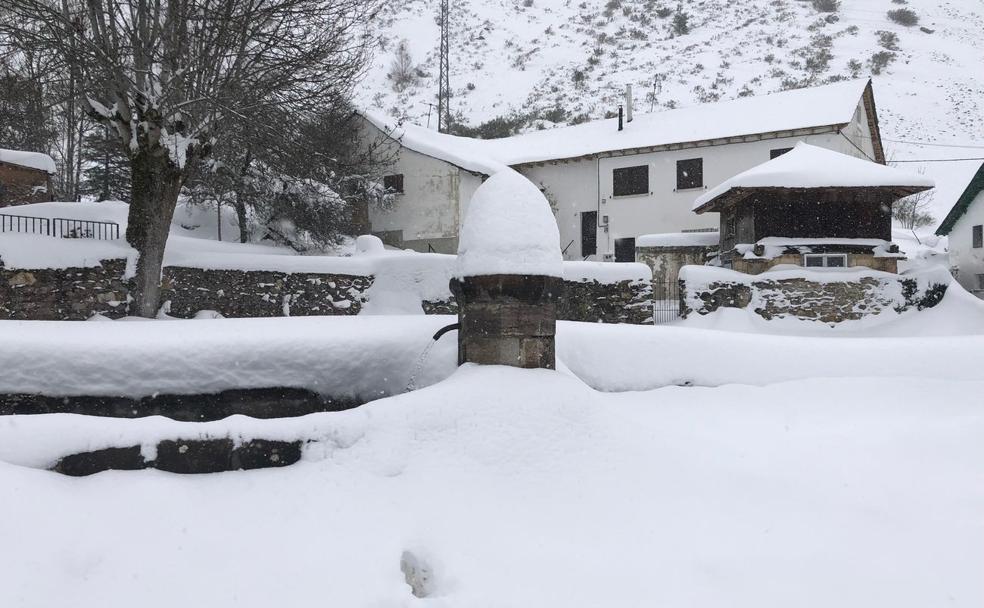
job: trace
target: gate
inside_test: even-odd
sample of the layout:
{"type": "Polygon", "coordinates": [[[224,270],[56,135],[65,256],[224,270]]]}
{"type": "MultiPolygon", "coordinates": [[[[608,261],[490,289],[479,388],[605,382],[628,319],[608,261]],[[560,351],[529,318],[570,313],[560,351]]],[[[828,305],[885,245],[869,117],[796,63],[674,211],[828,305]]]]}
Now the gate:
{"type": "Polygon", "coordinates": [[[677,320],[681,315],[680,288],[678,281],[664,281],[662,282],[653,282],[654,323],[658,324],[666,323],[677,320]]]}

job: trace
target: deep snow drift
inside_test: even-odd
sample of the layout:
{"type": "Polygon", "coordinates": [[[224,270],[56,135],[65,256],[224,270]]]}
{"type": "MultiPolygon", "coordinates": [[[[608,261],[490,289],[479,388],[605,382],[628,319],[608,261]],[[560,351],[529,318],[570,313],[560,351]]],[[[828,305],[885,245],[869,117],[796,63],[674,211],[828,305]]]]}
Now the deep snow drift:
{"type": "MultiPolygon", "coordinates": [[[[670,388],[644,393],[598,394],[561,372],[466,367],[439,385],[347,412],[307,416],[305,461],[286,469],[191,476],[153,472],[109,472],[81,479],[0,463],[0,605],[25,607],[198,606],[423,606],[456,607],[739,606],[864,607],[980,606],[984,599],[979,576],[984,564],[983,420],[979,400],[984,382],[917,379],[813,379],[762,387],[670,388]],[[433,597],[414,599],[400,569],[400,556],[408,550],[433,569],[433,597]]],[[[9,424],[25,446],[31,436],[48,438],[39,417],[18,417],[9,424]]],[[[62,432],[71,417],[55,417],[62,432]]]]}

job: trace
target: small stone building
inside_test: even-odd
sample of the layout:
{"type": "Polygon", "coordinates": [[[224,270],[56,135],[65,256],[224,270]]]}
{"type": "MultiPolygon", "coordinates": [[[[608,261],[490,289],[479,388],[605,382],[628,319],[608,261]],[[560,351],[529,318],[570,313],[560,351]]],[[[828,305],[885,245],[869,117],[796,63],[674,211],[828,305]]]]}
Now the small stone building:
{"type": "Polygon", "coordinates": [[[720,213],[720,261],[724,267],[755,275],[780,264],[810,267],[847,267],[860,266],[895,273],[899,259],[905,258],[891,241],[892,206],[898,199],[932,188],[935,183],[926,177],[800,142],[790,151],[725,181],[696,200],[693,209],[698,214],[713,212],[720,213]]]}
{"type": "Polygon", "coordinates": [[[53,191],[51,178],[56,172],[55,164],[51,157],[41,153],[4,149],[0,149],[0,207],[51,201],[53,191]]]}

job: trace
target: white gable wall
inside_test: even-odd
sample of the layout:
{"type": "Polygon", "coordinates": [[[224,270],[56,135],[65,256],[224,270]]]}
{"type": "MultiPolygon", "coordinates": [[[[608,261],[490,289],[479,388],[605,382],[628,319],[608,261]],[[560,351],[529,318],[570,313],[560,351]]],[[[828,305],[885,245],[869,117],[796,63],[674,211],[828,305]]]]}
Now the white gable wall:
{"type": "MultiPolygon", "coordinates": [[[[694,199],[710,187],[770,159],[771,149],[793,147],[797,142],[802,141],[858,157],[865,157],[846,137],[834,132],[802,137],[782,138],[660,152],[521,167],[520,171],[541,188],[556,205],[556,214],[561,236],[561,248],[567,247],[564,258],[570,260],[582,259],[580,214],[585,211],[598,211],[599,223],[608,215],[608,227],[598,226],[598,255],[588,258],[601,260],[605,252],[613,252],[616,239],[637,237],[644,234],[674,232],[697,229],[718,229],[719,218],[716,213],[694,214],[691,209],[694,199]],[[649,166],[650,193],[645,195],[613,197],[613,169],[644,164],[649,166]],[[676,161],[703,157],[704,188],[676,191],[676,161]]],[[[860,147],[873,158],[874,154],[870,139],[859,139],[860,147]]]]}
{"type": "Polygon", "coordinates": [[[954,224],[948,235],[950,265],[958,268],[957,281],[966,289],[974,293],[980,297],[984,297],[984,291],[977,275],[984,275],[984,248],[972,248],[972,227],[976,225],[984,225],[984,191],[981,191],[975,198],[962,216],[954,224]]]}

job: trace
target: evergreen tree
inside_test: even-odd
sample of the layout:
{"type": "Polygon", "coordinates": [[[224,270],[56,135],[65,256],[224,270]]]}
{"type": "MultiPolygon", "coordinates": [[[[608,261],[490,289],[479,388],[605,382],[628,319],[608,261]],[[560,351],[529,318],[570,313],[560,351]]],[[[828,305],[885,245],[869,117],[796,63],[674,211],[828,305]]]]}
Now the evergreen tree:
{"type": "Polygon", "coordinates": [[[99,127],[86,135],[83,141],[83,159],[85,166],[82,183],[80,189],[82,194],[92,196],[99,200],[130,200],[130,172],[129,159],[122,153],[118,140],[109,133],[107,128],[99,127]]]}

